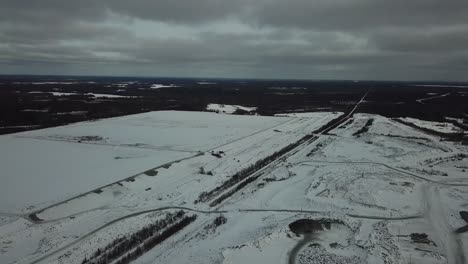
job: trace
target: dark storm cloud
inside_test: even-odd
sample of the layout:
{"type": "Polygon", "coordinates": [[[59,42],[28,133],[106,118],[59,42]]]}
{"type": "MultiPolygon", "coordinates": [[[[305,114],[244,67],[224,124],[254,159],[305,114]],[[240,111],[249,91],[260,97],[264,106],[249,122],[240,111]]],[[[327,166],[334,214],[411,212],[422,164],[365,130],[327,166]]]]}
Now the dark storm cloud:
{"type": "Polygon", "coordinates": [[[445,1],[435,0],[394,0],[390,1],[380,0],[305,0],[271,1],[265,0],[259,6],[253,16],[260,24],[267,24],[277,26],[282,26],[299,27],[309,29],[338,30],[351,30],[351,31],[389,27],[427,28],[427,27],[446,25],[467,24],[466,13],[468,9],[468,1],[449,0],[445,1]]]}
{"type": "Polygon", "coordinates": [[[372,35],[372,40],[380,49],[405,52],[441,52],[445,53],[447,52],[468,51],[468,26],[463,27],[445,28],[436,28],[424,30],[389,30],[377,33],[372,35]]]}
{"type": "Polygon", "coordinates": [[[210,0],[149,1],[99,0],[65,1],[53,0],[32,1],[20,0],[0,0],[0,68],[5,73],[108,74],[143,75],[195,75],[237,77],[259,77],[359,79],[444,79],[467,80],[468,60],[468,2],[451,0],[396,0],[392,1],[374,0],[235,0],[228,1],[210,0]]]}

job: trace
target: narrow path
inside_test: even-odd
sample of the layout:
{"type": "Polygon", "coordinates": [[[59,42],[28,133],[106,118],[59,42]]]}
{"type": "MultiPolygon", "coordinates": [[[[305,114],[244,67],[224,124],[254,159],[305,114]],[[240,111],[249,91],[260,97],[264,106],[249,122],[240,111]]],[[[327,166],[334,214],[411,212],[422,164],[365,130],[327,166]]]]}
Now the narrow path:
{"type": "Polygon", "coordinates": [[[417,99],[416,101],[422,104],[424,104],[423,101],[425,101],[438,98],[445,97],[451,94],[450,92],[442,95],[433,96],[425,98],[417,99]]]}
{"type": "Polygon", "coordinates": [[[307,243],[311,241],[315,238],[313,235],[314,234],[304,234],[304,238],[297,243],[294,247],[289,254],[288,263],[289,264],[296,264],[296,260],[297,256],[300,251],[307,243]]]}
{"type": "MultiPolygon", "coordinates": [[[[379,220],[404,220],[421,218],[422,216],[419,214],[404,216],[394,216],[387,217],[389,216],[369,215],[362,215],[358,214],[342,213],[345,215],[352,218],[368,219],[379,220]]],[[[305,210],[283,209],[238,209],[239,212],[281,212],[294,213],[315,214],[319,214],[328,213],[328,211],[319,211],[305,210]]],[[[231,212],[229,211],[224,211],[227,212],[231,212]]]]}
{"type": "Polygon", "coordinates": [[[422,201],[425,205],[424,216],[427,219],[441,243],[438,244],[444,249],[448,264],[461,264],[465,263],[465,258],[461,244],[455,233],[450,226],[447,219],[448,213],[441,201],[438,187],[436,186],[425,185],[422,189],[422,201]]]}

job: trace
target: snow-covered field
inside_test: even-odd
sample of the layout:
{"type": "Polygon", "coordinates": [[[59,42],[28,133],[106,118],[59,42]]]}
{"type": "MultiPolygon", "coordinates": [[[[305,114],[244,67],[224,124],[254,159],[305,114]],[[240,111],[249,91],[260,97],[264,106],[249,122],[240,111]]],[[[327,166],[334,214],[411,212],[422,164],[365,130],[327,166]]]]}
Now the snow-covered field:
{"type": "Polygon", "coordinates": [[[459,234],[454,231],[468,224],[458,214],[468,209],[468,170],[467,146],[442,140],[385,117],[366,114],[356,114],[328,133],[318,133],[304,141],[300,140],[341,114],[328,112],[291,114],[272,117],[224,115],[209,113],[167,111],[148,113],[9,135],[0,137],[0,145],[9,147],[1,150],[2,180],[0,222],[0,263],[79,263],[116,239],[129,236],[178,209],[197,216],[197,219],[136,259],[134,263],[402,263],[463,263],[468,255],[468,238],[466,233],[459,234]],[[212,200],[197,202],[200,194],[223,186],[238,173],[298,141],[291,151],[259,166],[244,182],[240,180],[219,191],[212,200]],[[320,229],[304,234],[295,233],[287,225],[301,219],[311,219],[322,223],[320,229]],[[54,201],[58,204],[28,209],[37,219],[31,219],[13,209],[54,201]],[[64,201],[72,192],[85,194],[64,201]],[[18,189],[31,192],[18,194],[7,189],[18,189]],[[213,200],[221,197],[220,203],[210,204],[213,200]],[[104,184],[103,177],[109,185],[93,191],[104,184]]]}
{"type": "Polygon", "coordinates": [[[159,111],[106,119],[95,122],[85,122],[59,127],[16,134],[14,137],[21,137],[36,138],[63,141],[80,141],[92,144],[102,144],[114,146],[124,146],[149,149],[158,149],[193,152],[206,151],[215,147],[269,128],[290,120],[290,118],[261,117],[253,116],[226,116],[202,112],[168,111],[159,111]],[[90,136],[98,137],[99,141],[92,138],[85,139],[90,136]]]}

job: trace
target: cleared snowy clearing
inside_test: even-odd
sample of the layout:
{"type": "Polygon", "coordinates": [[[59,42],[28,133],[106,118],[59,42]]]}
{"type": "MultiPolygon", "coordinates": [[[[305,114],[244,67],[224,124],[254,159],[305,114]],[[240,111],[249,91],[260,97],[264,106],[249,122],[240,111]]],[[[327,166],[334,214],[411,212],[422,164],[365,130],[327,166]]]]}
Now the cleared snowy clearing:
{"type": "Polygon", "coordinates": [[[16,210],[32,205],[46,204],[56,200],[61,200],[108,183],[116,181],[168,162],[194,155],[201,151],[233,141],[270,127],[289,121],[289,119],[233,116],[221,118],[217,114],[188,112],[168,112],[162,111],[102,120],[95,122],[86,122],[65,126],[8,135],[0,137],[1,150],[2,184],[0,208],[1,212],[16,210]]]}
{"type": "Polygon", "coordinates": [[[228,142],[244,137],[261,130],[266,129],[290,120],[290,118],[260,117],[252,116],[223,116],[212,113],[175,111],[159,111],[101,120],[96,122],[86,122],[36,131],[22,133],[17,136],[64,141],[79,141],[98,144],[124,146],[153,149],[165,149],[181,151],[205,151],[228,142]],[[86,140],[87,136],[97,137],[101,140],[86,140]]]}
{"type": "Polygon", "coordinates": [[[1,169],[0,212],[13,212],[33,205],[44,206],[54,201],[59,201],[106,184],[125,178],[142,171],[174,160],[190,156],[190,153],[141,149],[126,147],[120,147],[48,141],[26,138],[19,138],[14,135],[0,136],[1,151],[0,156],[1,169]]]}

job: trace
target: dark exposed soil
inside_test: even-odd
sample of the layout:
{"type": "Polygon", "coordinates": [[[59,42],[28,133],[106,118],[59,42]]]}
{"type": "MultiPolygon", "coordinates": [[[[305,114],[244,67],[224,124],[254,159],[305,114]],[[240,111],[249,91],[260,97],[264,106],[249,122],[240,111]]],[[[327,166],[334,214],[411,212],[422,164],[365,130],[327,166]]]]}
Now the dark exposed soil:
{"type": "Polygon", "coordinates": [[[459,228],[454,232],[459,233],[464,233],[468,231],[468,212],[466,211],[460,211],[460,215],[463,220],[465,220],[466,223],[467,221],[467,225],[464,226],[459,228]]]}
{"type": "Polygon", "coordinates": [[[412,233],[410,236],[411,240],[415,243],[431,244],[432,242],[432,241],[428,239],[428,235],[424,233],[412,233]]]}
{"type": "Polygon", "coordinates": [[[331,224],[336,223],[342,224],[340,221],[331,219],[299,219],[289,224],[289,227],[291,231],[297,235],[311,234],[316,232],[319,231],[328,230],[331,228],[331,224]]]}
{"type": "Polygon", "coordinates": [[[289,226],[290,230],[294,233],[298,235],[314,233],[315,232],[324,230],[324,224],[326,224],[327,223],[323,223],[319,220],[307,219],[301,219],[289,224],[289,226]]]}
{"type": "Polygon", "coordinates": [[[466,211],[460,211],[460,215],[462,219],[466,221],[468,224],[468,212],[466,211]]]}

